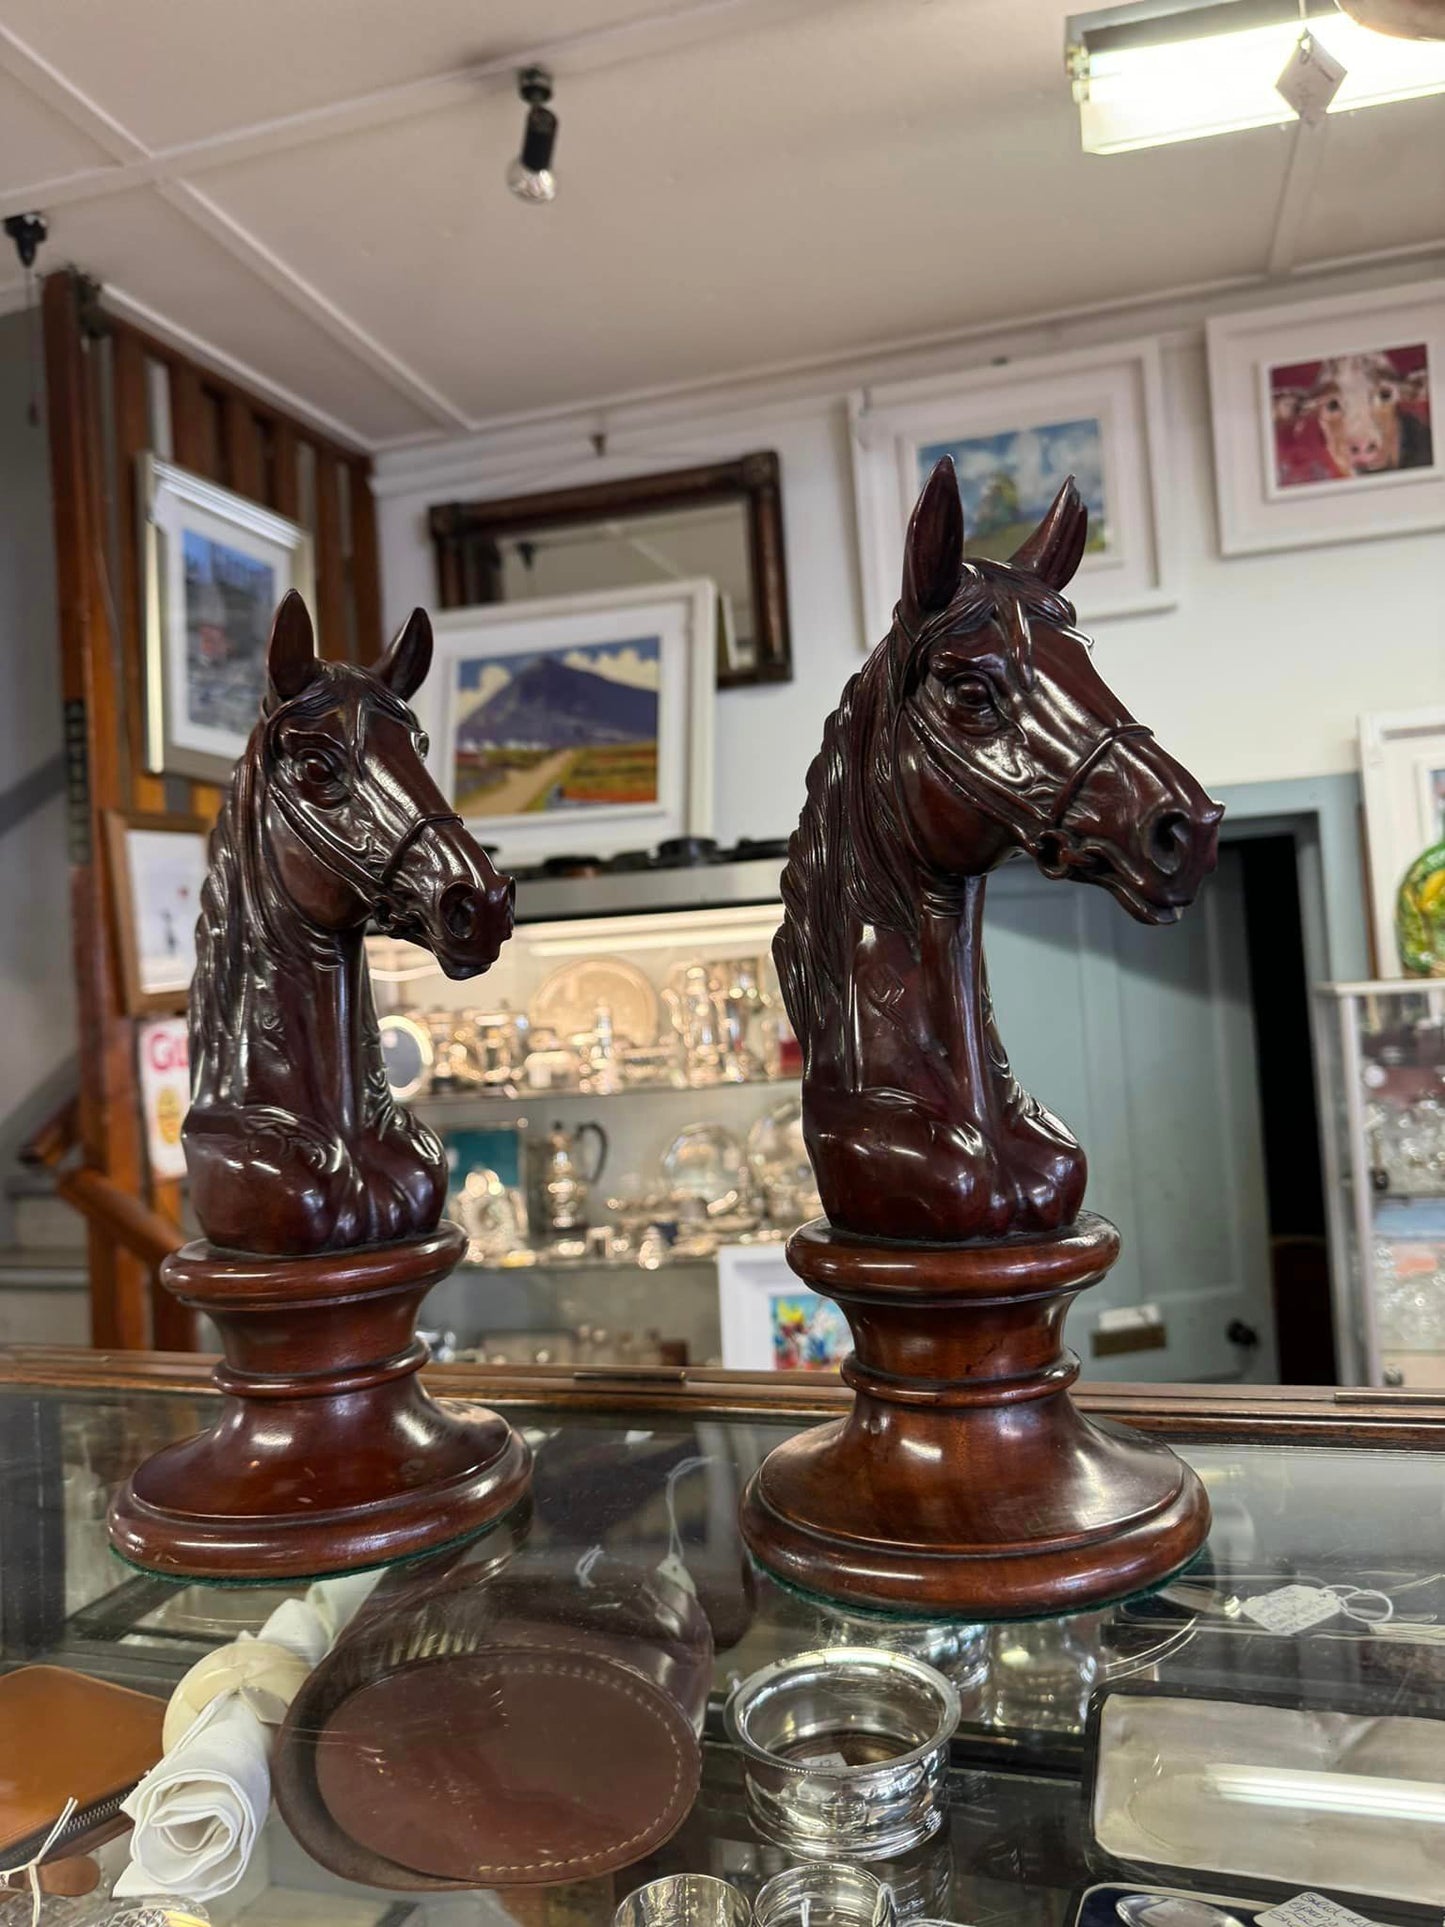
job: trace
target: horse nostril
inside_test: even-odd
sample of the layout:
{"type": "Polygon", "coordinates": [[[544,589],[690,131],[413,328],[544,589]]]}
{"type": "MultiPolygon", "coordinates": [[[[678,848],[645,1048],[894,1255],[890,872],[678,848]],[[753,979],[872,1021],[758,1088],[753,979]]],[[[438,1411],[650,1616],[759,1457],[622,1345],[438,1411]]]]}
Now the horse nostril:
{"type": "Polygon", "coordinates": [[[454,883],[443,891],[439,904],[439,912],[442,924],[451,938],[460,943],[470,942],[476,937],[482,925],[485,907],[481,893],[468,884],[454,883]]]}
{"type": "Polygon", "coordinates": [[[1154,818],[1149,831],[1149,845],[1151,854],[1160,867],[1167,871],[1177,868],[1187,852],[1191,838],[1190,822],[1186,814],[1178,810],[1164,810],[1154,818]]]}

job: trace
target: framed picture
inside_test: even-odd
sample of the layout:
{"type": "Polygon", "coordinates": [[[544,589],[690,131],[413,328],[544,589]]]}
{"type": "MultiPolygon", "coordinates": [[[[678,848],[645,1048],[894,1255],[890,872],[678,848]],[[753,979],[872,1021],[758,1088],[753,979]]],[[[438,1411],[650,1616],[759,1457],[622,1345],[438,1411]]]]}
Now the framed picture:
{"type": "Polygon", "coordinates": [[[1206,324],[1222,552],[1229,555],[1418,531],[1445,525],[1445,389],[1445,281],[1215,317],[1206,324]]]}
{"type": "Polygon", "coordinates": [[[926,478],[941,455],[953,456],[963,503],[968,554],[1007,560],[1034,527],[1068,474],[1073,473],[1090,512],[1089,545],[1071,593],[1085,622],[1169,606],[1174,599],[1167,580],[1169,548],[1160,479],[1164,474],[1162,389],[1157,343],[1143,342],[981,368],[950,377],[876,387],[853,397],[850,409],[867,647],[886,634],[899,593],[906,522],[926,478]]]}
{"type": "Polygon", "coordinates": [[[437,781],[478,839],[499,849],[505,865],[526,867],[565,853],[607,856],[711,829],[713,698],[717,631],[716,590],[710,581],[694,581],[452,611],[436,619],[434,667],[416,702],[431,737],[430,765],[437,781]]]}
{"type": "Polygon", "coordinates": [[[198,819],[109,811],[105,821],[116,951],[125,1010],[134,1015],[184,1011],[195,961],[195,929],[207,867],[208,827],[198,819]]]}
{"type": "Polygon", "coordinates": [[[733,1370],[833,1370],[852,1349],[852,1335],[836,1303],[805,1288],[787,1265],[782,1247],[723,1246],[718,1253],[719,1300],[723,1367],[733,1370]]]}
{"type": "Polygon", "coordinates": [[[1368,852],[1372,930],[1378,975],[1384,979],[1403,976],[1394,933],[1396,900],[1402,880],[1418,856],[1445,835],[1445,706],[1408,711],[1367,714],[1359,719],[1360,754],[1368,852]]]}
{"type": "Polygon", "coordinates": [[[226,782],[253,728],[264,687],[266,645],[276,606],[290,588],[314,603],[313,547],[304,528],[246,499],[146,453],[138,456],[146,648],[146,751],[148,768],[213,782],[226,782]]]}

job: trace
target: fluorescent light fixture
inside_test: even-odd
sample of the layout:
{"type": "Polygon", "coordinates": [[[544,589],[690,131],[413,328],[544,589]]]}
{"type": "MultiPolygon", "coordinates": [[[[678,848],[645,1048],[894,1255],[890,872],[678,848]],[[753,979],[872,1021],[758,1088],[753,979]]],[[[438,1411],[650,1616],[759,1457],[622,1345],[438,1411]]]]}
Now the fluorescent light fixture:
{"type": "Polygon", "coordinates": [[[1438,1783],[1314,1771],[1223,1765],[1204,1768],[1205,1790],[1225,1800],[1280,1809],[1436,1825],[1445,1824],[1445,1788],[1438,1783]]]}
{"type": "Polygon", "coordinates": [[[1299,0],[1143,0],[1139,3],[1072,16],[1067,23],[1067,65],[1080,111],[1083,148],[1092,153],[1112,153],[1288,122],[1296,117],[1276,85],[1305,31],[1345,68],[1345,76],[1329,106],[1330,114],[1445,92],[1445,41],[1401,40],[1366,29],[1324,0],[1307,0],[1303,22],[1299,0]]]}

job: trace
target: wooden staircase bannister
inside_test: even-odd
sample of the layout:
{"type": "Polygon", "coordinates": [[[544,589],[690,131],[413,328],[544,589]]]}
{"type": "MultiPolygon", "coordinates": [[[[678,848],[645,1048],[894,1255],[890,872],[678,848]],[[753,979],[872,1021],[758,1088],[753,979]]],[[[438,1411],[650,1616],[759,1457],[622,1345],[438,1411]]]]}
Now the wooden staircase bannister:
{"type": "MultiPolygon", "coordinates": [[[[98,1170],[75,1160],[80,1147],[78,1098],[71,1098],[36,1130],[20,1149],[20,1160],[29,1167],[46,1171],[52,1178],[56,1195],[81,1213],[100,1234],[138,1259],[156,1273],[162,1261],[186,1242],[181,1228],[98,1170]]],[[[173,1308],[169,1317],[156,1323],[155,1343],[183,1349],[194,1343],[193,1324],[188,1318],[186,1329],[169,1329],[177,1323],[173,1308]],[[163,1334],[161,1321],[169,1327],[163,1334]]],[[[163,1305],[174,1307],[169,1295],[159,1292],[153,1277],[152,1303],[158,1314],[163,1305]]]]}

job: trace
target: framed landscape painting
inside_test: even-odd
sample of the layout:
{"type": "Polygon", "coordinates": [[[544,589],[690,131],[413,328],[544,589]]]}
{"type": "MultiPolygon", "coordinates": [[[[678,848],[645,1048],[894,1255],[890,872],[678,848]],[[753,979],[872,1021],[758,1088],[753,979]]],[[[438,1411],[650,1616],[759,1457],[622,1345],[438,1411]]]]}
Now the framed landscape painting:
{"type": "Polygon", "coordinates": [[[886,633],[898,594],[906,520],[926,479],[942,455],[954,460],[964,512],[967,555],[1006,561],[1031,532],[1067,476],[1073,475],[1089,511],[1089,543],[1071,594],[1086,626],[1095,619],[1167,607],[1173,600],[1166,577],[1167,543],[1158,481],[1163,471],[1161,385],[1156,345],[1147,341],[1094,351],[988,366],[949,377],[877,387],[852,398],[851,424],[868,647],[886,633]]]}
{"type": "Polygon", "coordinates": [[[504,864],[527,867],[563,854],[605,857],[679,836],[708,833],[712,798],[712,698],[716,644],[716,589],[700,581],[452,611],[435,620],[435,666],[416,703],[432,735],[431,766],[437,781],[479,840],[499,848],[504,864]]]}
{"type": "Polygon", "coordinates": [[[1445,281],[1215,317],[1206,326],[1222,552],[1238,554],[1445,527],[1445,281]]]}
{"type": "Polygon", "coordinates": [[[149,769],[225,783],[254,725],[264,687],[266,643],[277,604],[292,587],[314,603],[313,542],[305,529],[257,504],[149,454],[138,456],[146,646],[146,750],[149,769]]]}

